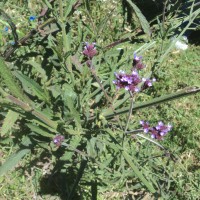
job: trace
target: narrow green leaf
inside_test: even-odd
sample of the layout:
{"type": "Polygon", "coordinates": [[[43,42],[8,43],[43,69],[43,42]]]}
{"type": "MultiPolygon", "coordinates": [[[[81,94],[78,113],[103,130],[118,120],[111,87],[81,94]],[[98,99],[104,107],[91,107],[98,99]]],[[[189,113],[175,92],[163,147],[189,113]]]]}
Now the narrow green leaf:
{"type": "Polygon", "coordinates": [[[56,130],[58,125],[56,121],[51,120],[48,116],[44,115],[44,113],[37,109],[36,109],[31,112],[31,113],[40,120],[52,128],[56,130]]]}
{"type": "Polygon", "coordinates": [[[3,124],[1,128],[1,136],[2,136],[6,135],[13,126],[17,120],[19,116],[19,113],[15,112],[11,110],[9,110],[3,122],[3,124]]]}
{"type": "MultiPolygon", "coordinates": [[[[58,134],[58,131],[54,128],[51,127],[53,126],[48,125],[40,120],[38,119],[31,119],[30,122],[38,125],[47,130],[49,130],[47,131],[55,134],[58,134]]],[[[27,121],[29,121],[28,118],[27,121]]]]}
{"type": "Polygon", "coordinates": [[[30,152],[30,149],[24,149],[20,150],[15,153],[8,158],[3,164],[0,168],[0,176],[2,176],[8,172],[9,171],[13,169],[14,169],[14,168],[24,156],[30,152]]]}
{"type": "Polygon", "coordinates": [[[65,129],[65,131],[71,135],[80,135],[81,133],[81,131],[69,129],[65,129]]]}
{"type": "Polygon", "coordinates": [[[48,8],[52,9],[52,5],[50,4],[48,0],[42,0],[48,7],[48,8]]]}
{"type": "MultiPolygon", "coordinates": [[[[155,193],[156,191],[152,185],[153,184],[151,184],[147,181],[143,175],[136,166],[136,163],[133,163],[132,159],[134,159],[124,151],[122,153],[125,159],[131,167],[136,175],[149,190],[151,193],[155,193]]],[[[136,162],[136,159],[133,161],[136,162]]]]}
{"type": "MultiPolygon", "coordinates": [[[[140,172],[137,166],[139,166],[139,165],[136,161],[136,160],[135,158],[133,163],[132,159],[134,159],[129,155],[127,154],[125,149],[123,149],[123,147],[116,141],[112,131],[108,129],[106,129],[109,134],[111,137],[113,141],[112,143],[107,141],[101,141],[104,143],[115,150],[117,153],[117,151],[121,151],[123,155],[123,156],[133,170],[136,175],[149,190],[150,192],[155,193],[155,189],[153,187],[145,178],[142,173],[143,172],[140,172]]],[[[97,139],[100,141],[102,140],[97,139]]]]}
{"type": "Polygon", "coordinates": [[[15,72],[15,76],[20,80],[24,88],[28,93],[30,88],[34,96],[37,96],[39,99],[48,103],[50,100],[49,101],[49,96],[47,92],[48,91],[43,90],[39,84],[33,80],[31,79],[27,76],[23,74],[15,72]]]}
{"type": "Polygon", "coordinates": [[[66,2],[68,2],[67,5],[68,3],[67,8],[66,10],[65,8],[65,13],[64,18],[66,19],[71,12],[73,8],[73,4],[77,1],[75,0],[70,0],[66,2]]]}
{"type": "Polygon", "coordinates": [[[11,71],[5,63],[5,62],[1,56],[0,59],[0,75],[2,78],[4,82],[4,83],[9,90],[12,95],[25,101],[28,103],[32,102],[31,101],[23,92],[23,91],[19,85],[17,80],[16,79],[13,75],[11,71]]]}
{"type": "MultiPolygon", "coordinates": [[[[6,96],[7,98],[7,99],[11,100],[12,103],[18,106],[30,114],[34,115],[37,119],[43,122],[47,125],[55,130],[56,130],[58,125],[57,122],[50,119],[52,116],[47,113],[49,112],[43,112],[39,109],[38,108],[34,108],[30,106],[22,101],[16,98],[11,95],[6,96]]],[[[6,102],[2,104],[1,103],[0,101],[0,105],[5,105],[10,109],[15,109],[15,107],[11,106],[7,103],[6,102]]]]}
{"type": "Polygon", "coordinates": [[[135,12],[135,13],[137,16],[139,20],[142,27],[142,28],[146,34],[150,36],[151,32],[149,23],[148,22],[145,17],[137,6],[130,0],[126,0],[132,7],[135,12]]]}
{"type": "Polygon", "coordinates": [[[50,134],[50,131],[44,129],[44,128],[34,125],[30,123],[26,123],[26,124],[31,130],[32,131],[36,133],[45,137],[49,137],[52,138],[56,135],[53,134],[50,134]]]}

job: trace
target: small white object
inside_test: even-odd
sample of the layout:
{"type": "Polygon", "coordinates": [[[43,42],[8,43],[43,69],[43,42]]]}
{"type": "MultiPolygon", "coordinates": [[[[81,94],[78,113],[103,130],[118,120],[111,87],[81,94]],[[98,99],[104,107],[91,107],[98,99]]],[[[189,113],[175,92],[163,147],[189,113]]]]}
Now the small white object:
{"type": "Polygon", "coordinates": [[[175,43],[175,47],[178,49],[182,50],[186,50],[188,47],[188,45],[180,41],[178,41],[175,43]]]}

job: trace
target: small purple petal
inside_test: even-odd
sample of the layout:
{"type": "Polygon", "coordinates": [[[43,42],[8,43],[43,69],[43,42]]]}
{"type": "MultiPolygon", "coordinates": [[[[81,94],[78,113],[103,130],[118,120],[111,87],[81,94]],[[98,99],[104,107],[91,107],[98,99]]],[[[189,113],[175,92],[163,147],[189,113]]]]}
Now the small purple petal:
{"type": "Polygon", "coordinates": [[[58,135],[54,137],[53,142],[57,147],[61,146],[61,145],[64,140],[64,136],[62,135],[58,135]]]}
{"type": "Polygon", "coordinates": [[[156,138],[155,135],[151,134],[151,138],[155,139],[156,138]]]}
{"type": "Polygon", "coordinates": [[[144,128],[144,133],[148,133],[149,131],[149,129],[148,128],[144,128]]]}
{"type": "Polygon", "coordinates": [[[145,123],[142,119],[140,122],[141,126],[142,125],[145,123]]]}

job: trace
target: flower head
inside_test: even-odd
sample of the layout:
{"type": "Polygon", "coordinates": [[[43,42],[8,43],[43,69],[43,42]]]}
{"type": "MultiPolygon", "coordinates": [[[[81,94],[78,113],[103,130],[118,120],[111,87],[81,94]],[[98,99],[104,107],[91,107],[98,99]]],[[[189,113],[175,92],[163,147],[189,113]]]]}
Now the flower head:
{"type": "Polygon", "coordinates": [[[163,138],[170,130],[171,132],[172,126],[173,125],[167,124],[169,125],[164,125],[164,123],[160,121],[157,126],[150,127],[148,122],[142,121],[140,121],[140,123],[142,126],[145,133],[150,133],[151,137],[152,138],[160,140],[163,140],[163,138]]]}
{"type": "Polygon", "coordinates": [[[30,16],[29,19],[30,21],[34,21],[36,18],[36,16],[30,16]]]}
{"type": "Polygon", "coordinates": [[[62,135],[58,135],[54,137],[53,142],[57,147],[61,146],[61,145],[64,140],[64,136],[62,135]]]}
{"type": "Polygon", "coordinates": [[[133,71],[132,74],[127,74],[123,71],[119,71],[119,73],[115,73],[115,76],[117,80],[115,80],[112,82],[116,85],[117,89],[123,88],[128,91],[134,92],[138,92],[139,90],[140,89],[136,86],[141,82],[141,80],[137,72],[133,71]]]}
{"type": "Polygon", "coordinates": [[[86,56],[90,59],[91,59],[98,53],[95,46],[95,43],[90,44],[87,42],[86,41],[84,48],[83,54],[86,56]]]}

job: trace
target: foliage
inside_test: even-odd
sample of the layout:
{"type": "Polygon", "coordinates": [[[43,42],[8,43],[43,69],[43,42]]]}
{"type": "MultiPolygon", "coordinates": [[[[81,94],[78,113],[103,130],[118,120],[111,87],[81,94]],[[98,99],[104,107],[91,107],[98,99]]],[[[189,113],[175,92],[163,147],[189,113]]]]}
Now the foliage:
{"type": "MultiPolygon", "coordinates": [[[[0,12],[2,17],[0,21],[1,28],[0,39],[2,57],[0,58],[1,94],[0,102],[2,123],[1,130],[1,142],[2,148],[11,148],[12,153],[0,167],[0,175],[4,175],[23,162],[24,168],[15,173],[36,174],[35,195],[44,195],[58,196],[62,199],[94,199],[120,198],[125,195],[127,199],[136,198],[150,198],[179,199],[183,197],[186,189],[195,197],[198,193],[198,170],[186,168],[195,167],[183,162],[180,157],[189,153],[189,148],[200,148],[195,141],[197,134],[190,138],[186,135],[187,131],[193,134],[197,127],[192,127],[181,115],[187,115],[182,108],[184,102],[176,108],[171,100],[200,92],[198,82],[179,83],[175,86],[170,77],[175,75],[173,69],[169,69],[164,66],[173,56],[174,42],[179,39],[200,13],[200,9],[193,9],[194,3],[191,7],[189,22],[176,39],[172,41],[168,39],[174,32],[180,22],[174,11],[174,5],[169,2],[163,14],[150,23],[134,1],[127,0],[126,4],[116,1],[108,1],[106,6],[102,1],[78,1],[72,0],[46,1],[21,1],[17,4],[12,0],[3,2],[0,12]],[[148,79],[156,77],[157,82],[150,88],[139,93],[133,91],[117,90],[112,81],[116,78],[113,73],[122,70],[131,72],[134,59],[133,52],[143,56],[147,67],[139,73],[148,79]],[[162,119],[166,123],[173,123],[173,131],[166,136],[165,140],[157,142],[145,135],[141,134],[140,120],[148,120],[155,124],[162,119]],[[130,11],[135,13],[134,20],[130,21],[125,17],[130,11]],[[182,176],[186,176],[181,182],[177,179],[182,176]],[[193,170],[195,176],[186,173],[193,170]],[[185,152],[182,144],[187,144],[185,152]]],[[[187,73],[181,68],[176,75],[187,73]]],[[[199,155],[195,155],[191,160],[197,159],[199,155]]],[[[191,100],[196,101],[193,95],[191,100]]],[[[192,62],[188,56],[187,61],[192,62]]],[[[138,82],[140,88],[144,87],[138,82]]],[[[187,16],[182,19],[187,20],[187,16]]]]}

